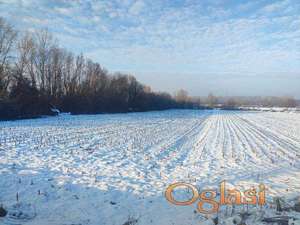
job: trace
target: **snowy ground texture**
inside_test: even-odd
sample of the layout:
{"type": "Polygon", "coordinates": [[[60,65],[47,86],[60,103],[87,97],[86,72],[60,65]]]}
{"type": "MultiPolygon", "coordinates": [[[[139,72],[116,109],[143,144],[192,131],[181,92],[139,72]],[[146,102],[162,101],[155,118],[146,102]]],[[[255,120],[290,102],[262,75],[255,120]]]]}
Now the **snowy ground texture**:
{"type": "Polygon", "coordinates": [[[243,224],[252,225],[257,224],[273,224],[262,222],[263,218],[281,217],[290,222],[274,223],[275,224],[300,224],[295,219],[300,218],[300,213],[290,209],[300,198],[300,113],[276,112],[264,112],[169,110],[171,111],[107,115],[69,116],[7,122],[0,122],[0,203],[9,213],[0,219],[0,224],[62,225],[132,225],[159,224],[163,225],[214,224],[242,224],[238,221],[243,218],[243,224]],[[267,186],[268,205],[261,207],[239,207],[235,208],[222,206],[219,214],[206,217],[196,211],[196,204],[189,206],[175,206],[166,201],[164,194],[166,187],[172,183],[182,181],[197,185],[201,189],[210,187],[217,189],[221,180],[226,180],[229,187],[235,187],[242,190],[263,183],[267,186]],[[282,212],[276,212],[272,197],[279,197],[283,208],[288,208],[282,212]]]}

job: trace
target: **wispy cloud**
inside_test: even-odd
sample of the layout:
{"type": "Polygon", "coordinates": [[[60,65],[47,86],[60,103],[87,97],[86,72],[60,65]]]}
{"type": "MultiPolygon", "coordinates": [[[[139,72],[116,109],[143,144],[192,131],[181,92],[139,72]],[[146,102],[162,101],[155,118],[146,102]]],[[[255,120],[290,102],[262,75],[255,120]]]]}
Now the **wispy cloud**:
{"type": "Polygon", "coordinates": [[[227,0],[209,1],[184,0],[180,1],[168,0],[164,1],[154,0],[83,0],[69,1],[47,0],[43,1],[33,0],[0,0],[0,11],[3,15],[20,29],[37,29],[47,27],[59,38],[65,47],[77,52],[81,52],[107,66],[110,70],[131,72],[138,74],[155,74],[166,73],[197,74],[202,79],[207,78],[206,74],[262,74],[279,73],[283,75],[291,73],[300,75],[300,2],[296,0],[284,0],[272,1],[268,0],[236,1],[227,0]]]}

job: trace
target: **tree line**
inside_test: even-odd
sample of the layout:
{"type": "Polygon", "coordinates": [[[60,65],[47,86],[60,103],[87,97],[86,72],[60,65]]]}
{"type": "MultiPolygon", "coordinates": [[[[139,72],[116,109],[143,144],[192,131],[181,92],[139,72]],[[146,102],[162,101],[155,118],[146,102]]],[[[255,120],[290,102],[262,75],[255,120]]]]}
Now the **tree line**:
{"type": "Polygon", "coordinates": [[[81,55],[77,55],[59,46],[58,41],[46,30],[37,31],[33,33],[25,32],[18,32],[0,16],[0,119],[29,118],[53,114],[53,109],[57,109],[74,114],[84,114],[107,113],[160,110],[175,108],[219,108],[232,109],[244,105],[293,107],[297,105],[296,100],[290,97],[218,97],[210,94],[206,97],[190,97],[185,89],[177,91],[173,96],[165,92],[153,92],[150,87],[138,82],[134,76],[122,73],[110,73],[98,63],[81,55]]]}
{"type": "Polygon", "coordinates": [[[19,33],[9,24],[2,18],[0,18],[0,118],[4,119],[19,118],[26,118],[52,114],[51,109],[55,108],[65,112],[70,112],[74,114],[89,113],[108,113],[138,111],[161,110],[173,108],[188,108],[195,107],[195,103],[187,100],[182,101],[178,101],[168,93],[152,91],[150,87],[142,84],[133,76],[121,73],[110,73],[98,63],[86,58],[82,55],[76,55],[66,49],[59,47],[59,44],[47,30],[43,30],[33,33],[19,33]]]}
{"type": "Polygon", "coordinates": [[[232,96],[234,97],[215,96],[211,93],[206,99],[206,103],[211,106],[212,105],[219,106],[224,109],[228,109],[237,108],[242,106],[249,107],[279,107],[290,108],[297,107],[299,104],[295,98],[291,96],[252,96],[248,97],[244,96],[232,96]]]}

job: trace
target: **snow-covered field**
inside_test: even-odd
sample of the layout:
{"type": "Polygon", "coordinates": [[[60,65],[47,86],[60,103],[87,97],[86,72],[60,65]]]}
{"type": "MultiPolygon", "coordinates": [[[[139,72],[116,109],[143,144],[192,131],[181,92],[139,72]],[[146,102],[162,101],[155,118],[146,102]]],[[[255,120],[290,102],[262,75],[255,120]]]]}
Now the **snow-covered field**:
{"type": "MultiPolygon", "coordinates": [[[[262,183],[266,184],[268,204],[262,208],[250,206],[249,213],[255,215],[247,224],[263,224],[259,219],[275,215],[276,210],[272,208],[273,197],[281,197],[289,207],[300,195],[300,114],[283,112],[260,112],[176,110],[171,111],[106,115],[65,116],[21,121],[0,122],[0,202],[8,211],[8,215],[0,219],[0,224],[103,225],[160,224],[164,225],[213,224],[211,220],[196,211],[196,204],[189,206],[176,206],[169,203],[163,195],[168,185],[181,181],[197,185],[200,189],[217,188],[221,181],[226,180],[229,188],[234,186],[242,190],[262,183]]],[[[233,225],[229,216],[239,216],[238,212],[243,212],[245,207],[236,208],[235,212],[223,206],[219,215],[219,224],[233,225]]],[[[281,214],[300,218],[300,213],[283,211],[281,214]]]]}

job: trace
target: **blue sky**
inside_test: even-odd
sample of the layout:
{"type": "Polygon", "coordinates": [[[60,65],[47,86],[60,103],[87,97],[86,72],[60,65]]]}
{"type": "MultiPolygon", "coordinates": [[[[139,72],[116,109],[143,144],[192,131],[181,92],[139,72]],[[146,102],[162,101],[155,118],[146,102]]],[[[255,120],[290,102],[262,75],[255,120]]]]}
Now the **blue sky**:
{"type": "Polygon", "coordinates": [[[239,0],[104,0],[0,0],[0,15],[5,18],[19,29],[32,31],[36,29],[48,28],[60,42],[61,46],[78,53],[82,53],[98,62],[110,71],[120,71],[129,73],[134,75],[141,81],[152,86],[156,90],[163,90],[173,93],[176,89],[183,88],[189,91],[191,95],[206,95],[210,92],[220,95],[292,95],[300,98],[300,0],[253,0],[249,1],[239,0]]]}

